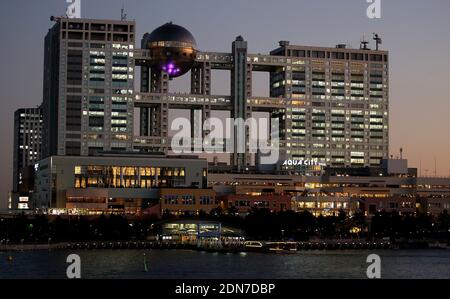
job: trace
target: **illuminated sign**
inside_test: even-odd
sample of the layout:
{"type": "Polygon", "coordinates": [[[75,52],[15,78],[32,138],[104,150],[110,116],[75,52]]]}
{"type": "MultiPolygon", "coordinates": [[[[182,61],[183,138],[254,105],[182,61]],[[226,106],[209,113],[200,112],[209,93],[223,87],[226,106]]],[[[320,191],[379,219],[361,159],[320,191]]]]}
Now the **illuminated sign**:
{"type": "Polygon", "coordinates": [[[20,210],[24,210],[29,209],[28,203],[19,203],[18,205],[18,209],[20,210]]]}
{"type": "Polygon", "coordinates": [[[19,197],[19,202],[24,203],[28,203],[29,201],[29,197],[19,197]]]}
{"type": "Polygon", "coordinates": [[[325,167],[326,165],[325,163],[321,162],[316,159],[302,159],[298,160],[285,160],[283,164],[283,166],[320,166],[325,167]]]}

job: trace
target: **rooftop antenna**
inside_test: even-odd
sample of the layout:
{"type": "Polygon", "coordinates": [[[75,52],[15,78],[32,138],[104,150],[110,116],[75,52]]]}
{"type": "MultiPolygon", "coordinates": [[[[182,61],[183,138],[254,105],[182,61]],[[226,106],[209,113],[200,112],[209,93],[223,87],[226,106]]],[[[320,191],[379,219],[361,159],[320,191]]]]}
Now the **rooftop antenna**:
{"type": "Polygon", "coordinates": [[[403,148],[400,148],[400,159],[403,159],[403,148]]]}
{"type": "Polygon", "coordinates": [[[422,161],[420,158],[419,165],[419,176],[422,177],[422,161]]]}
{"type": "Polygon", "coordinates": [[[121,11],[121,19],[122,21],[126,21],[127,19],[127,14],[126,14],[124,5],[123,4],[121,11]]]}
{"type": "Polygon", "coordinates": [[[382,40],[380,36],[376,33],[374,31],[373,35],[373,39],[376,43],[376,49],[378,52],[379,48],[379,45],[382,44],[382,40]]]}
{"type": "Polygon", "coordinates": [[[365,50],[369,50],[368,46],[369,42],[366,39],[364,34],[363,37],[360,43],[361,43],[360,45],[360,49],[365,50]]]}
{"type": "Polygon", "coordinates": [[[434,168],[435,166],[434,172],[434,176],[437,177],[437,164],[436,157],[434,157],[434,168]]]}

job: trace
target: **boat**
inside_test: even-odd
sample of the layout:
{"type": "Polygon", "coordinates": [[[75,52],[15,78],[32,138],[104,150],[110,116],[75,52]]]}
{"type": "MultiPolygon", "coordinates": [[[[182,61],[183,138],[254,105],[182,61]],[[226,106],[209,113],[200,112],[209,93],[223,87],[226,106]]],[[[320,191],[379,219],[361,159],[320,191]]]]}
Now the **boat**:
{"type": "Polygon", "coordinates": [[[258,241],[247,241],[244,243],[244,247],[246,251],[264,252],[264,246],[262,242],[258,241]]]}
{"type": "Polygon", "coordinates": [[[429,243],[428,246],[429,248],[434,249],[443,249],[450,250],[450,246],[449,245],[445,243],[436,242],[434,243],[429,243]]]}
{"type": "Polygon", "coordinates": [[[268,251],[268,252],[272,253],[285,254],[292,253],[296,253],[297,251],[297,245],[299,245],[295,242],[268,242],[265,244],[268,251]]]}

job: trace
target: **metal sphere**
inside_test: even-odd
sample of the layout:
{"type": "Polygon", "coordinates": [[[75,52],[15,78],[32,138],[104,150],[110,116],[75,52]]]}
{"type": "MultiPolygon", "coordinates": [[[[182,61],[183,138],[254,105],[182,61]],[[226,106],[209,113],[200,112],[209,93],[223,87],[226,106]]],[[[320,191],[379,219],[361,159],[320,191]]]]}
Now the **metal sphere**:
{"type": "Polygon", "coordinates": [[[151,67],[157,70],[166,72],[170,78],[173,78],[181,76],[187,73],[192,67],[195,61],[197,50],[196,42],[192,34],[188,30],[181,26],[170,23],[166,23],[166,24],[156,29],[152,33],[144,35],[143,46],[150,50],[151,58],[152,58],[151,67]]]}

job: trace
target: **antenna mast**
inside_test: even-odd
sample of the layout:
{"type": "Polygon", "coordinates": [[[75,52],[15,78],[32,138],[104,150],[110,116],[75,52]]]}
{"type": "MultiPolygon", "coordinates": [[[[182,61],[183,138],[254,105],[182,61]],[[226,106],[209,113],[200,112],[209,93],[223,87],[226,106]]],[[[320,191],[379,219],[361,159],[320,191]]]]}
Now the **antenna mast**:
{"type": "Polygon", "coordinates": [[[121,11],[121,19],[122,21],[126,21],[127,19],[127,14],[125,12],[125,8],[123,4],[121,11]]]}
{"type": "Polygon", "coordinates": [[[379,49],[379,45],[382,44],[382,40],[381,38],[377,33],[373,33],[373,39],[376,43],[376,50],[378,51],[379,49]]]}
{"type": "Polygon", "coordinates": [[[434,176],[437,177],[437,161],[435,156],[434,158],[434,168],[435,166],[434,172],[434,176]]]}
{"type": "Polygon", "coordinates": [[[366,39],[364,34],[363,37],[360,43],[360,49],[363,50],[369,50],[368,45],[369,43],[366,39]]]}

